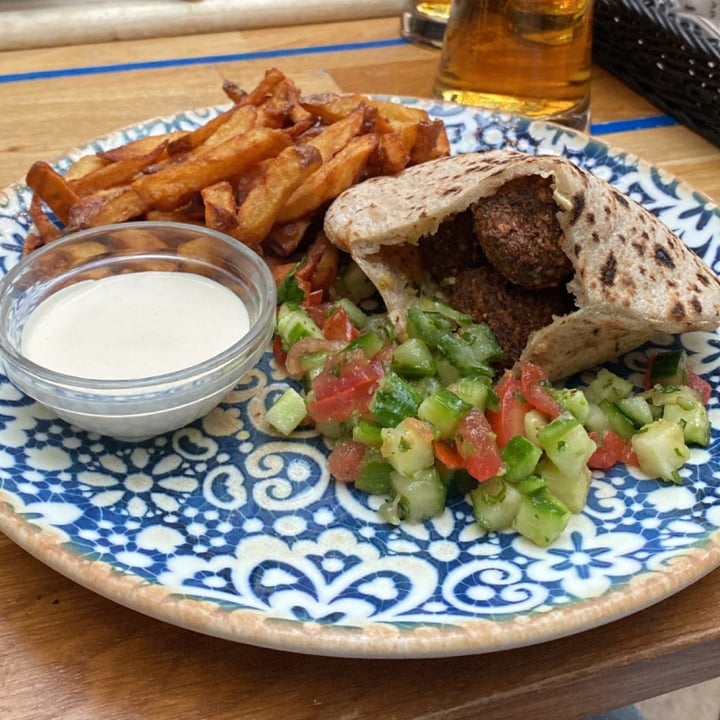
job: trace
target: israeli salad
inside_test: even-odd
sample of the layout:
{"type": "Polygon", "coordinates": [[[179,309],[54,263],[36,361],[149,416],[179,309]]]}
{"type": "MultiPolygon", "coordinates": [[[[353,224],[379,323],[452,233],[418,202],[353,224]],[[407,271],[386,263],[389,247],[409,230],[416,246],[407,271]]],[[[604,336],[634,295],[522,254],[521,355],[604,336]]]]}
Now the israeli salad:
{"type": "Polygon", "coordinates": [[[332,444],[327,467],[338,482],[353,483],[357,490],[386,498],[378,512],[387,523],[422,522],[443,513],[448,498],[469,496],[477,523],[486,531],[514,530],[542,547],[554,541],[564,530],[572,514],[581,512],[586,503],[593,472],[621,463],[639,468],[644,474],[669,483],[682,483],[679,471],[690,456],[690,445],[708,445],[711,426],[706,408],[711,386],[689,369],[684,350],[662,351],[650,357],[642,389],[604,368],[584,387],[558,387],[548,381],[541,367],[528,362],[497,374],[495,369],[503,354],[490,328],[453,309],[440,298],[421,297],[407,314],[408,339],[399,342],[385,314],[360,309],[375,290],[356,265],[350,264],[335,283],[332,300],[303,280],[303,262],[293,266],[279,285],[274,355],[291,377],[301,382],[302,392],[290,387],[267,409],[266,421],[282,434],[291,435],[298,427],[313,424],[332,444]]]}

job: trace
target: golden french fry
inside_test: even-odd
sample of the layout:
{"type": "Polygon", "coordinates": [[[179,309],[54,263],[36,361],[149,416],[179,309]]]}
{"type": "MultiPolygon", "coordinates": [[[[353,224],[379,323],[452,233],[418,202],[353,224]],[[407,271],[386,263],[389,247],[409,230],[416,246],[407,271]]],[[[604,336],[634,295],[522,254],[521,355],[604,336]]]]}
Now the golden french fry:
{"type": "Polygon", "coordinates": [[[88,195],[100,190],[118,186],[127,185],[143,170],[154,163],[164,154],[166,149],[165,144],[161,144],[152,149],[145,155],[130,159],[113,162],[70,182],[73,190],[80,196],[88,195]]]}
{"type": "Polygon", "coordinates": [[[270,68],[265,74],[253,90],[248,93],[240,103],[244,105],[253,105],[258,106],[264,103],[268,98],[272,96],[277,86],[287,78],[278,68],[270,68]]]}
{"type": "Polygon", "coordinates": [[[132,183],[132,188],[148,207],[168,211],[177,209],[194,193],[209,185],[241,175],[246,168],[261,160],[275,155],[291,143],[290,139],[283,131],[261,128],[257,128],[232,138],[209,150],[201,156],[169,165],[155,173],[141,177],[132,183]]]}
{"type": "Polygon", "coordinates": [[[120,249],[135,251],[169,250],[168,245],[152,231],[139,228],[129,228],[119,230],[112,234],[112,247],[120,249]]]}
{"type": "MultiPolygon", "coordinates": [[[[224,92],[235,104],[191,131],[175,131],[134,140],[113,149],[84,157],[73,163],[64,177],[46,163],[36,163],[28,173],[28,184],[33,191],[30,212],[36,230],[25,240],[25,253],[54,239],[69,230],[134,219],[163,220],[202,224],[228,233],[260,251],[285,258],[321,226],[323,209],[345,188],[369,176],[395,174],[408,165],[449,154],[449,141],[442,121],[434,120],[422,109],[354,94],[329,94],[302,96],[295,83],[276,68],[271,68],[250,92],[229,81],[223,84],[224,92]],[[64,226],[61,231],[53,221],[53,213],[64,226]]],[[[131,241],[143,244],[143,234],[131,241]]],[[[196,252],[190,244],[185,252],[196,252]]]]}
{"type": "Polygon", "coordinates": [[[359,105],[368,104],[368,98],[358,94],[347,94],[341,95],[334,93],[320,93],[301,97],[300,104],[305,110],[322,119],[325,123],[330,124],[336,123],[344,118],[357,108],[359,105]]]}
{"type": "Polygon", "coordinates": [[[27,185],[42,198],[47,205],[63,223],[68,223],[72,206],[78,201],[79,197],[64,177],[45,162],[40,161],[34,163],[31,167],[26,178],[27,185]]]}
{"type": "Polygon", "coordinates": [[[82,198],[72,207],[68,224],[68,228],[96,227],[100,225],[117,223],[139,218],[144,215],[147,205],[131,187],[116,187],[89,195],[82,198]]]}
{"type": "Polygon", "coordinates": [[[202,189],[201,194],[204,206],[205,226],[227,233],[237,228],[237,220],[236,215],[237,207],[232,185],[227,181],[222,181],[202,189]]]}
{"type": "Polygon", "coordinates": [[[368,171],[370,175],[394,175],[398,173],[406,167],[410,160],[410,152],[401,138],[395,133],[386,133],[378,136],[378,151],[368,171]]]}
{"type": "Polygon", "coordinates": [[[257,121],[257,109],[253,107],[244,107],[236,110],[229,119],[190,154],[190,156],[199,157],[205,154],[214,148],[236,136],[241,135],[256,127],[260,127],[257,121]]]}
{"type": "Polygon", "coordinates": [[[80,158],[72,164],[64,175],[65,180],[69,182],[80,178],[98,169],[107,165],[110,161],[102,157],[98,154],[86,155],[80,158]]]}
{"type": "Polygon", "coordinates": [[[180,155],[187,153],[199,155],[237,135],[244,133],[253,128],[256,123],[256,109],[252,107],[242,108],[235,107],[210,121],[191,133],[194,137],[180,139],[169,151],[171,156],[180,155]]]}
{"type": "Polygon", "coordinates": [[[364,130],[365,113],[363,107],[358,107],[341,120],[324,128],[307,142],[317,148],[320,152],[323,162],[326,162],[347,145],[352,138],[360,134],[364,130]]]}
{"type": "Polygon", "coordinates": [[[367,102],[377,108],[381,115],[389,121],[397,121],[403,123],[416,123],[428,119],[428,115],[426,111],[421,108],[410,106],[395,102],[370,99],[367,102]]]}
{"type": "Polygon", "coordinates": [[[30,241],[32,248],[27,248],[28,242],[25,243],[24,252],[25,253],[58,238],[60,234],[60,230],[50,219],[45,211],[41,197],[37,194],[33,194],[30,204],[29,212],[37,231],[37,236],[30,241]]]}
{"type": "Polygon", "coordinates": [[[376,150],[378,143],[377,135],[367,134],[352,138],[347,145],[311,175],[291,196],[278,214],[277,222],[288,222],[304,216],[320,208],[327,202],[333,199],[343,191],[362,178],[371,154],[376,150]]]}
{"type": "Polygon", "coordinates": [[[231,234],[240,241],[251,246],[259,246],[270,230],[280,209],[292,194],[305,180],[322,165],[322,158],[319,150],[311,145],[297,146],[291,145],[282,151],[278,156],[268,163],[266,173],[259,182],[255,184],[239,208],[237,214],[237,227],[231,234]]]}
{"type": "Polygon", "coordinates": [[[422,120],[417,125],[417,134],[414,146],[411,151],[410,164],[418,164],[439,156],[434,153],[436,153],[438,145],[446,135],[445,127],[442,121],[438,121],[422,120]]]}
{"type": "Polygon", "coordinates": [[[162,146],[166,146],[188,134],[188,131],[172,131],[167,133],[142,137],[107,151],[101,151],[97,153],[97,157],[113,162],[131,160],[145,156],[156,148],[162,146]]]}
{"type": "Polygon", "coordinates": [[[287,222],[288,223],[275,224],[269,232],[263,243],[263,247],[276,256],[282,258],[286,258],[294,252],[303,240],[314,219],[310,216],[287,222]]]}

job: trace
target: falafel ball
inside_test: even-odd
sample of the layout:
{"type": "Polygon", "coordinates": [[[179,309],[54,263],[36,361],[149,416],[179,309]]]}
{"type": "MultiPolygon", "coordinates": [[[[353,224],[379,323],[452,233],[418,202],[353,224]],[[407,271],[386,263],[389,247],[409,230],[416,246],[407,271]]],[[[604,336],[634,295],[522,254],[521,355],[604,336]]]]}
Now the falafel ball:
{"type": "Polygon", "coordinates": [[[531,333],[544,327],[552,322],[554,316],[564,315],[575,309],[572,299],[563,286],[543,289],[527,289],[515,285],[488,266],[463,269],[453,278],[446,281],[443,288],[450,304],[458,310],[472,316],[475,322],[485,322],[490,326],[505,354],[502,365],[509,368],[520,356],[531,333]]]}
{"type": "Polygon", "coordinates": [[[545,288],[559,285],[572,274],[572,265],[560,247],[563,234],[556,216],[557,208],[554,200],[551,180],[536,175],[519,178],[507,182],[492,196],[480,200],[472,206],[474,232],[487,260],[510,281],[524,288],[545,288]]]}

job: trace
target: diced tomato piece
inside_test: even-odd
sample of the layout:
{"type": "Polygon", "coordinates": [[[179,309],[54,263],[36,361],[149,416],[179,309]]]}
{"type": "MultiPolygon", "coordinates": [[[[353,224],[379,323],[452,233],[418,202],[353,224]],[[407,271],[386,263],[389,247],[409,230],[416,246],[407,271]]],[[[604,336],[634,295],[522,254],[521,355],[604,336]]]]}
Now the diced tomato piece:
{"type": "Polygon", "coordinates": [[[362,350],[357,349],[341,353],[330,358],[323,369],[312,381],[312,389],[316,400],[308,404],[308,412],[311,418],[317,422],[330,420],[345,421],[355,412],[366,413],[371,399],[382,376],[382,371],[380,367],[366,358],[362,350]]]}
{"type": "Polygon", "coordinates": [[[493,431],[484,413],[477,409],[473,409],[460,421],[455,439],[455,446],[459,456],[463,459],[465,467],[474,478],[481,482],[497,475],[502,467],[502,461],[493,431]]]}
{"type": "Polygon", "coordinates": [[[278,335],[274,335],[272,343],[272,350],[274,358],[276,362],[279,366],[284,368],[287,356],[287,352],[282,348],[282,338],[278,335]]]}
{"type": "Polygon", "coordinates": [[[638,466],[639,462],[630,442],[625,440],[612,430],[605,430],[600,437],[594,432],[590,432],[590,437],[595,441],[598,446],[596,451],[592,454],[588,461],[588,467],[595,469],[607,469],[619,462],[629,465],[638,466]]]}
{"type": "Polygon", "coordinates": [[[328,313],[331,307],[330,303],[314,303],[306,302],[302,305],[315,324],[320,328],[322,328],[327,318],[328,313]]]}
{"type": "Polygon", "coordinates": [[[487,418],[495,434],[498,446],[502,448],[515,436],[520,435],[525,436],[524,416],[532,408],[525,400],[522,393],[520,381],[513,375],[508,370],[495,387],[495,391],[499,399],[499,406],[497,411],[487,411],[487,418]]]}
{"type": "Polygon", "coordinates": [[[338,481],[345,482],[354,482],[358,478],[364,462],[367,446],[361,443],[351,440],[343,440],[335,446],[328,457],[328,468],[330,472],[338,481]]]}
{"type": "Polygon", "coordinates": [[[439,440],[434,442],[434,452],[435,456],[447,469],[452,470],[463,468],[465,464],[462,458],[456,449],[446,442],[441,440],[439,440]]]}
{"type": "Polygon", "coordinates": [[[521,376],[520,383],[522,395],[529,404],[536,409],[552,418],[558,417],[561,413],[561,408],[559,404],[551,394],[547,387],[547,376],[544,370],[539,365],[529,362],[523,362],[521,365],[521,376]]]}
{"type": "Polygon", "coordinates": [[[688,385],[699,393],[704,405],[708,405],[712,390],[711,386],[704,378],[687,368],[687,377],[688,385]]]}
{"type": "Polygon", "coordinates": [[[328,316],[322,326],[322,331],[325,338],[331,340],[342,340],[348,342],[360,336],[360,332],[353,324],[346,310],[341,306],[336,306],[328,316]]]}

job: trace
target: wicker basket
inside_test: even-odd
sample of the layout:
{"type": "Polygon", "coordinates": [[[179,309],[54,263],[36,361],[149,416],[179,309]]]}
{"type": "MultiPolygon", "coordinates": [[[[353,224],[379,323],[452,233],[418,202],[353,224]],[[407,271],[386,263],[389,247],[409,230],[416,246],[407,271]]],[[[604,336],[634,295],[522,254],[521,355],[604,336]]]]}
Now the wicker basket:
{"type": "Polygon", "coordinates": [[[595,7],[593,60],[617,76],[663,111],[689,127],[716,145],[720,146],[720,34],[715,34],[702,18],[696,19],[666,11],[656,0],[596,0],[595,7]]]}

